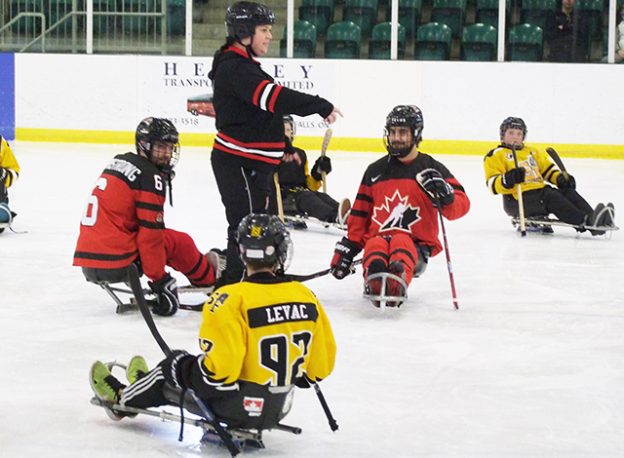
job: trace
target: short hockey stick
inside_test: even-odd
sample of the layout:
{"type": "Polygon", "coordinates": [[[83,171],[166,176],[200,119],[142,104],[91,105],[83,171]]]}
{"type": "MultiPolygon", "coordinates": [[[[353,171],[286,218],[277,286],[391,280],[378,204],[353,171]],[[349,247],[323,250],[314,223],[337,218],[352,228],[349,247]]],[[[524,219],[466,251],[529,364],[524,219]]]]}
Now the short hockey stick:
{"type": "Polygon", "coordinates": [[[318,398],[320,402],[328,421],[330,428],[333,432],[338,431],[339,427],[336,421],[331,412],[324,396],[318,383],[314,383],[313,385],[318,398]]]}
{"type": "MultiPolygon", "coordinates": [[[[135,264],[131,264],[128,269],[128,275],[131,288],[136,298],[139,309],[152,335],[165,355],[170,356],[172,351],[159,332],[151,314],[141,286],[138,269],[135,264]]],[[[194,401],[200,409],[206,420],[214,429],[227,448],[231,455],[233,457],[239,454],[240,450],[234,443],[232,438],[216,419],[214,414],[208,406],[200,399],[196,395],[191,388],[188,390],[194,401]]]]}
{"type": "MultiPolygon", "coordinates": [[[[518,204],[519,212],[520,226],[521,236],[525,237],[527,232],[526,230],[526,226],[523,200],[521,183],[518,183],[517,186],[518,204]]],[[[514,162],[516,168],[519,168],[518,160],[517,159],[516,148],[513,144],[511,148],[512,150],[512,154],[514,162]]]]}
{"type": "MultiPolygon", "coordinates": [[[[331,128],[328,128],[325,133],[322,144],[320,156],[325,157],[329,144],[332,138],[333,132],[331,128]]],[[[323,193],[327,193],[326,176],[326,172],[321,172],[322,180],[322,189],[323,193]]]]}
{"type": "Polygon", "coordinates": [[[567,173],[567,172],[566,168],[561,159],[559,155],[555,149],[551,147],[547,147],[546,151],[550,156],[562,172],[567,173]]]}
{"type": "Polygon", "coordinates": [[[568,179],[570,175],[569,174],[566,169],[565,165],[563,164],[562,160],[557,152],[554,148],[550,147],[549,146],[546,150],[546,151],[555,163],[566,179],[568,179]]]}
{"type": "Polygon", "coordinates": [[[456,310],[460,309],[459,308],[456,290],[452,265],[450,255],[448,243],[442,211],[439,198],[436,194],[436,202],[440,223],[440,225],[443,237],[444,249],[447,263],[447,267],[451,289],[453,305],[456,310]]]}
{"type": "Polygon", "coordinates": [[[276,200],[278,215],[280,219],[284,224],[285,220],[281,190],[279,180],[278,172],[276,171],[273,175],[274,181],[276,200]]]}

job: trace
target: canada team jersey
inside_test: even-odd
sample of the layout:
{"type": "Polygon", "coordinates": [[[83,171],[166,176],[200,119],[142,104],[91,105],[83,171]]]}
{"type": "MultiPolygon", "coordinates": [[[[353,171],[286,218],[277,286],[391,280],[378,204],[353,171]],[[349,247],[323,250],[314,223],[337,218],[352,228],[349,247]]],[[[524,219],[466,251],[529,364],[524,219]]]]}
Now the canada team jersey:
{"type": "Polygon", "coordinates": [[[116,156],[99,177],[90,197],[80,225],[80,232],[75,251],[73,265],[83,267],[113,269],[126,267],[139,257],[144,272],[152,280],[161,279],[165,274],[165,261],[163,208],[166,192],[165,179],[156,167],[148,159],[133,153],[127,153],[116,156]]]}
{"type": "Polygon", "coordinates": [[[237,379],[267,386],[285,386],[291,384],[305,372],[310,380],[319,381],[327,377],[333,370],[336,351],[336,345],[330,324],[324,310],[312,292],[301,283],[274,277],[267,273],[259,273],[236,284],[225,286],[215,291],[204,305],[199,340],[204,356],[200,361],[203,382],[221,391],[237,389],[237,379]]]}
{"type": "MultiPolygon", "coordinates": [[[[516,150],[516,157],[518,162],[518,166],[525,168],[525,180],[521,185],[522,191],[524,192],[536,189],[542,189],[545,185],[545,181],[556,185],[556,180],[560,173],[545,152],[536,148],[524,145],[522,149],[516,150]]],[[[508,171],[516,167],[513,157],[512,150],[506,146],[500,145],[498,147],[488,152],[484,158],[484,168],[487,186],[493,194],[512,194],[517,200],[517,186],[514,186],[510,189],[505,188],[502,183],[502,177],[508,171]]]]}
{"type": "Polygon", "coordinates": [[[366,170],[348,220],[348,239],[363,248],[369,239],[378,236],[391,236],[396,233],[408,233],[417,244],[428,246],[432,257],[441,252],[441,245],[438,236],[438,213],[427,193],[421,188],[416,179],[418,173],[429,168],[437,169],[454,190],[454,201],[442,209],[443,216],[450,220],[459,218],[467,213],[470,207],[470,202],[462,186],[445,166],[428,155],[420,152],[414,161],[408,164],[401,163],[397,158],[387,155],[370,165],[366,170]]]}

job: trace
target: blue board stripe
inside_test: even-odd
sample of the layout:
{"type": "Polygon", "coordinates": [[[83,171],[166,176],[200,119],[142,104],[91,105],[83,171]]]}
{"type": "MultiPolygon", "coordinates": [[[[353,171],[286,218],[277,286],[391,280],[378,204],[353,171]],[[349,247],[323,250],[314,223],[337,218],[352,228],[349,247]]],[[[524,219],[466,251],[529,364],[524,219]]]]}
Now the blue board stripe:
{"type": "Polygon", "coordinates": [[[11,140],[15,140],[15,74],[14,53],[0,53],[0,134],[6,139],[11,140]]]}

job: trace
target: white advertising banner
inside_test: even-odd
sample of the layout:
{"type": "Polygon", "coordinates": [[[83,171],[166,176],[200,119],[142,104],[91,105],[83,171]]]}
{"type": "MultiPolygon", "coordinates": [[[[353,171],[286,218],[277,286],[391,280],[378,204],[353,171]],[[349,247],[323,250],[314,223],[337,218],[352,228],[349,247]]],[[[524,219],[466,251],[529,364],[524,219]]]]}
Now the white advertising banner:
{"type": "MultiPolygon", "coordinates": [[[[507,116],[522,116],[528,124],[530,142],[573,143],[591,145],[622,145],[621,134],[624,130],[624,119],[621,115],[622,66],[578,64],[451,62],[285,59],[261,59],[263,69],[284,86],[324,97],[340,108],[345,115],[333,127],[336,141],[369,139],[381,142],[386,113],[396,104],[416,104],[424,111],[424,140],[475,141],[497,142],[500,122],[507,116]]],[[[148,115],[171,118],[182,134],[214,134],[215,128],[211,102],[212,86],[208,76],[212,62],[212,57],[16,54],[16,133],[43,130],[133,132],[138,121],[148,115]]],[[[319,116],[297,118],[297,136],[321,137],[326,126],[319,116]]]]}

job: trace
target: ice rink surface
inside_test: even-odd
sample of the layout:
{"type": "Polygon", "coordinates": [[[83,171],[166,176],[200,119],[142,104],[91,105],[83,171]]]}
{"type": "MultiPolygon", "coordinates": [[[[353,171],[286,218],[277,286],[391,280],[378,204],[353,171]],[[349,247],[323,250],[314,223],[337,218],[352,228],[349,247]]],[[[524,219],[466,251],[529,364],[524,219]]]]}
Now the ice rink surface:
{"type": "MultiPolygon", "coordinates": [[[[481,156],[437,156],[464,185],[473,204],[465,218],[446,224],[461,310],[453,310],[444,253],[430,260],[428,271],[410,286],[408,304],[382,314],[363,299],[361,272],[340,282],[329,275],[307,283],[327,309],[339,345],[335,373],[321,384],[341,430],[331,433],[313,390],[297,391],[293,409],[284,422],[304,428],[301,437],[277,431],[265,433],[266,450],[246,452],[246,456],[315,457],[624,457],[624,230],[608,239],[557,227],[551,236],[530,234],[522,240],[503,212],[500,198],[489,195],[484,183],[481,156]]],[[[178,457],[229,456],[223,448],[198,445],[199,431],[187,425],[184,442],[177,442],[179,425],[147,417],[113,423],[102,410],[90,405],[89,368],[94,359],[126,361],[135,354],[143,354],[151,367],[163,357],[138,312],[116,316],[112,300],[71,265],[80,218],[95,180],[113,155],[130,150],[129,146],[16,143],[14,150],[23,170],[20,180],[11,191],[11,208],[19,214],[13,226],[20,234],[7,231],[0,236],[0,269],[2,308],[0,315],[0,457],[178,457]]],[[[167,226],[192,234],[201,250],[225,246],[225,217],[209,162],[209,149],[183,148],[173,189],[174,207],[165,209],[167,226]]],[[[591,204],[612,201],[620,212],[624,207],[624,161],[564,159],[581,192],[591,204]]],[[[339,230],[313,228],[293,233],[295,254],[290,272],[305,274],[327,268],[339,230]]],[[[332,154],[334,170],[328,177],[328,192],[336,198],[354,198],[363,171],[379,154],[332,154]]],[[[157,326],[171,347],[198,352],[196,340],[200,313],[181,311],[174,318],[156,318],[157,326]]]]}

